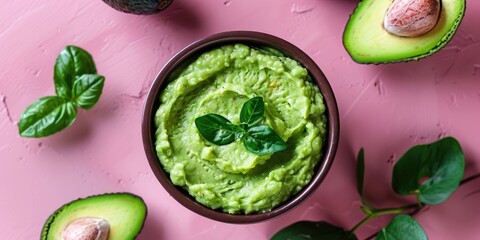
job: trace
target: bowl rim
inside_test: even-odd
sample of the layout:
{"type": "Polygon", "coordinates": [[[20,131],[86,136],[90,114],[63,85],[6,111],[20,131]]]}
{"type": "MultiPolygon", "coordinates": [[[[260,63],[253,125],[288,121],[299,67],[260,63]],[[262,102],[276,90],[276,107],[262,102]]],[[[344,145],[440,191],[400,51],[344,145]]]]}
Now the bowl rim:
{"type": "Polygon", "coordinates": [[[164,66],[157,75],[150,88],[144,104],[142,116],[142,137],[145,153],[153,173],[164,188],[175,200],[188,209],[207,218],[226,223],[254,223],[268,220],[286,213],[296,207],[313,193],[323,181],[332,165],[338,145],[339,137],[339,118],[336,100],[332,88],[323,73],[314,61],[304,52],[292,44],[278,37],[266,33],[250,31],[230,31],[215,34],[189,44],[172,57],[164,66]],[[298,193],[292,197],[271,210],[263,213],[243,214],[231,214],[211,209],[199,203],[182,188],[174,185],[171,181],[168,174],[162,167],[155,150],[155,134],[154,117],[159,105],[159,95],[167,83],[167,78],[182,62],[198,55],[213,47],[217,47],[233,43],[244,43],[248,45],[259,45],[272,47],[301,63],[308,71],[312,79],[319,88],[324,100],[328,122],[326,138],[326,143],[323,147],[324,153],[316,167],[316,171],[310,182],[298,193]]]}

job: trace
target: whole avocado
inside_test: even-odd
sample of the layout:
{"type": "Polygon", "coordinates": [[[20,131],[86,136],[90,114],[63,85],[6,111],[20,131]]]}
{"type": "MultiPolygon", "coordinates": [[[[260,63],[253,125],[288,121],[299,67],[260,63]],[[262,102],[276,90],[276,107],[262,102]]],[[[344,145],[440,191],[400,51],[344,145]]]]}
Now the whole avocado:
{"type": "Polygon", "coordinates": [[[145,15],[158,13],[162,11],[168,7],[174,0],[102,0],[107,4],[116,10],[128,13],[141,15],[145,15]]]}

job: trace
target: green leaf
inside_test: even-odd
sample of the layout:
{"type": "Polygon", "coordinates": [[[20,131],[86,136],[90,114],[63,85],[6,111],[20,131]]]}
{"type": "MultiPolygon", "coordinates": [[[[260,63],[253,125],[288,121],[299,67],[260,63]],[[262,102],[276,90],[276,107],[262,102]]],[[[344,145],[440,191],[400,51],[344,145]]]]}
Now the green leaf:
{"type": "Polygon", "coordinates": [[[408,215],[402,214],[403,215],[398,215],[388,224],[386,228],[382,229],[378,235],[377,234],[376,240],[428,240],[428,239],[423,229],[420,225],[415,219],[408,215]]]}
{"type": "Polygon", "coordinates": [[[361,208],[362,211],[367,214],[370,214],[371,212],[374,208],[366,199],[363,195],[364,177],[365,166],[364,155],[364,150],[365,149],[361,148],[357,156],[357,166],[356,170],[357,184],[357,190],[361,198],[361,202],[365,207],[361,208]]]}
{"type": "Polygon", "coordinates": [[[285,150],[288,147],[284,141],[274,130],[267,126],[257,126],[247,130],[247,135],[243,138],[245,146],[249,151],[258,155],[263,155],[272,154],[279,151],[285,150]]]}
{"type": "Polygon", "coordinates": [[[420,202],[432,205],[438,204],[448,199],[451,194],[457,189],[462,178],[463,178],[465,165],[464,155],[460,145],[457,140],[451,137],[447,137],[431,144],[421,145],[416,146],[408,150],[395,165],[392,177],[392,185],[395,192],[402,195],[416,194],[420,202]]]}
{"type": "Polygon", "coordinates": [[[240,115],[240,121],[249,125],[247,126],[253,126],[259,123],[263,119],[264,111],[264,105],[263,98],[261,97],[254,97],[249,100],[243,104],[240,115]]]}
{"type": "Polygon", "coordinates": [[[74,83],[73,87],[73,91],[72,98],[76,105],[82,108],[86,109],[90,109],[96,104],[99,99],[103,89],[104,83],[104,77],[96,74],[84,74],[77,78],[74,83]]]}
{"type": "Polygon", "coordinates": [[[361,148],[358,154],[357,159],[357,166],[356,170],[357,182],[357,190],[359,194],[359,195],[363,197],[363,191],[364,173],[364,164],[365,166],[364,159],[364,150],[365,149],[361,148]]]}
{"type": "Polygon", "coordinates": [[[195,119],[195,124],[201,136],[208,141],[217,145],[225,145],[230,143],[235,140],[235,135],[239,128],[236,128],[234,124],[233,124],[227,119],[220,115],[216,114],[209,114],[202,116],[195,119]]]}
{"type": "Polygon", "coordinates": [[[78,47],[74,46],[67,46],[62,50],[57,58],[54,69],[54,76],[55,90],[57,95],[68,99],[72,99],[72,91],[74,83],[76,77],[85,74],[97,74],[95,64],[91,55],[86,51],[78,47]]]}
{"type": "Polygon", "coordinates": [[[73,123],[76,117],[76,109],[73,103],[63,98],[55,96],[49,96],[41,98],[26,108],[22,115],[18,125],[20,135],[24,137],[35,137],[35,138],[48,136],[60,131],[69,126],[73,123]]]}
{"type": "Polygon", "coordinates": [[[274,235],[270,240],[311,240],[315,239],[322,240],[354,240],[358,239],[353,234],[349,235],[349,233],[343,229],[326,222],[320,222],[300,221],[302,222],[297,222],[281,230],[274,235]]]}

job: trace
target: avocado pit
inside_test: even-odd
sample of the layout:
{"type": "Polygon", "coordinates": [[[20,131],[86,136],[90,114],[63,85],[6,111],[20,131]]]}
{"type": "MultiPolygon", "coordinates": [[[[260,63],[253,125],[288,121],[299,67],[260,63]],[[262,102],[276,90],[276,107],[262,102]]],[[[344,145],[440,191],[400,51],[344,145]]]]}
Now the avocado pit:
{"type": "Polygon", "coordinates": [[[86,217],[84,218],[80,218],[73,221],[67,225],[62,234],[62,240],[107,240],[109,233],[109,227],[110,229],[109,223],[105,220],[100,218],[86,217]]]}
{"type": "Polygon", "coordinates": [[[387,11],[384,18],[384,27],[386,31],[394,35],[402,37],[414,37],[422,35],[434,28],[438,21],[440,14],[440,9],[441,7],[440,0],[395,0],[390,6],[387,11]]]}

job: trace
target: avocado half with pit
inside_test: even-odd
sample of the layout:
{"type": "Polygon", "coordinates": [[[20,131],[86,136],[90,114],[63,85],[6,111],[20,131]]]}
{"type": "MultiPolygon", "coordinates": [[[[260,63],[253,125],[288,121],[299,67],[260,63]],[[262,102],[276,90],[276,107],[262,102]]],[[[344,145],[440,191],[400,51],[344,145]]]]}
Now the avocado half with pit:
{"type": "MultiPolygon", "coordinates": [[[[451,39],[455,33],[464,15],[466,5],[465,0],[440,0],[440,11],[437,23],[431,30],[422,35],[414,37],[402,37],[394,35],[386,31],[384,27],[384,18],[387,11],[394,0],[362,0],[352,14],[346,26],[343,36],[343,44],[353,60],[359,63],[371,63],[375,64],[407,61],[416,60],[432,55],[444,47],[451,39]]],[[[421,0],[411,0],[414,1],[423,1],[421,0]]]]}
{"type": "Polygon", "coordinates": [[[76,200],[66,204],[58,209],[48,218],[43,227],[41,235],[41,240],[58,240],[63,239],[64,230],[80,219],[100,219],[107,223],[108,229],[107,231],[108,235],[105,239],[112,240],[133,240],[140,232],[143,226],[147,213],[147,209],[143,199],[133,194],[125,193],[114,193],[110,194],[98,195],[76,200]]]}
{"type": "Polygon", "coordinates": [[[117,10],[122,12],[140,15],[146,15],[158,13],[164,10],[169,6],[170,6],[173,0],[103,0],[106,4],[117,10]]]}

